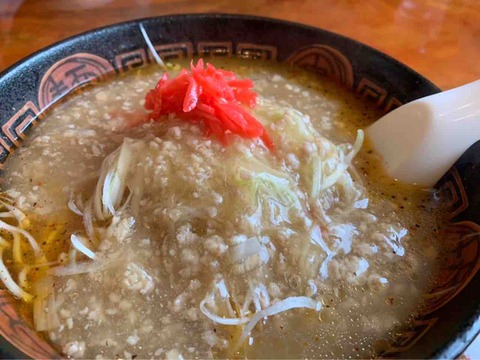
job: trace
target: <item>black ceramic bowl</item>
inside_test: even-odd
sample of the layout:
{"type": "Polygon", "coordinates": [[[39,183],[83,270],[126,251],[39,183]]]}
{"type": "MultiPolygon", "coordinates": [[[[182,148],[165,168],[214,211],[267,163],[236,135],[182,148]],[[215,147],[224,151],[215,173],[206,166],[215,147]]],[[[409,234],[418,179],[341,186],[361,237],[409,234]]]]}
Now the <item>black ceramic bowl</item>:
{"type": "MultiPolygon", "coordinates": [[[[69,93],[88,83],[104,79],[111,74],[118,74],[154,62],[139,31],[139,24],[143,23],[157,51],[166,60],[195,55],[206,56],[235,56],[276,60],[306,67],[322,75],[331,77],[347,88],[360,94],[386,112],[404,103],[440,91],[437,87],[403,64],[361,43],[317,28],[276,20],[249,16],[219,15],[208,14],[157,17],[119,24],[92,31],[69,39],[41,51],[11,67],[0,75],[0,165],[8,161],[8,155],[20,145],[34,126],[39,122],[47,109],[69,93]]],[[[458,356],[480,330],[479,307],[480,276],[476,273],[480,266],[480,225],[480,172],[475,169],[479,166],[480,148],[477,143],[470,149],[437,185],[449,200],[448,208],[451,218],[448,234],[457,245],[450,254],[436,285],[427,296],[427,309],[414,323],[413,328],[399,336],[383,356],[409,358],[452,358],[458,356]]],[[[0,345],[0,356],[46,358],[60,356],[47,343],[42,340],[20,316],[10,295],[5,290],[0,290],[0,334],[4,339],[0,345]]]]}

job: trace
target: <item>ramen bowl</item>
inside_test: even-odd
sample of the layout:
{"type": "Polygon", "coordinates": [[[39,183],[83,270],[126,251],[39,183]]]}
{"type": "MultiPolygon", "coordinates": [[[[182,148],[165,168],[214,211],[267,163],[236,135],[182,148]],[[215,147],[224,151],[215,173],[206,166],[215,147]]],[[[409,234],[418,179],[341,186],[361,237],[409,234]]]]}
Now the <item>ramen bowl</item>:
{"type": "MultiPolygon", "coordinates": [[[[4,166],[12,152],[19,148],[35,126],[40,123],[49,109],[73,92],[81,91],[82,87],[156,62],[139,30],[139,25],[143,24],[157,52],[165,61],[195,56],[210,57],[236,57],[277,61],[300,66],[332,79],[345,88],[360,95],[383,112],[388,112],[405,103],[438,92],[438,88],[422,76],[387,55],[353,40],[321,29],[289,22],[259,17],[216,14],[195,14],[156,17],[118,24],[91,31],[68,39],[36,53],[9,68],[0,75],[0,165],[4,166]]],[[[480,198],[480,173],[476,170],[480,163],[480,145],[474,144],[437,185],[445,199],[450,222],[446,234],[455,245],[449,253],[434,286],[425,296],[425,307],[405,332],[398,334],[381,356],[397,358],[451,358],[459,356],[480,330],[480,277],[477,273],[480,266],[480,198]]],[[[40,336],[22,316],[15,299],[5,290],[0,290],[0,356],[9,357],[56,358],[61,355],[40,336]]]]}

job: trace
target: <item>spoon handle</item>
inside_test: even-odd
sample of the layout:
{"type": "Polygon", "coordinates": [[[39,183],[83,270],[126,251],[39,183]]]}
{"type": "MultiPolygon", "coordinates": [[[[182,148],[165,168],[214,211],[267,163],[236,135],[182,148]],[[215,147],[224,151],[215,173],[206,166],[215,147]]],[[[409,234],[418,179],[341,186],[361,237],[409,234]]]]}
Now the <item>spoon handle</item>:
{"type": "Polygon", "coordinates": [[[466,85],[416,100],[400,107],[389,113],[370,126],[366,131],[375,148],[383,157],[385,166],[388,173],[395,178],[402,181],[430,187],[436,183],[471,145],[480,139],[480,79],[466,85]]]}

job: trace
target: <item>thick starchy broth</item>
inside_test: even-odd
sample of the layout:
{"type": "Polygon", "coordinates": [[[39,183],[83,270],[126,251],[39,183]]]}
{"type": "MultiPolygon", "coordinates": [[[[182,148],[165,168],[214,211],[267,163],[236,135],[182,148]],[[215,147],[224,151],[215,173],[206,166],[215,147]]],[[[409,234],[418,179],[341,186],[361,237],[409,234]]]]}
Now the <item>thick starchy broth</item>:
{"type": "MultiPolygon", "coordinates": [[[[414,316],[435,272],[434,261],[442,245],[435,235],[442,223],[441,209],[430,192],[397,183],[381,174],[375,154],[364,144],[358,155],[357,130],[380,116],[371,107],[329,82],[302,70],[273,64],[230,59],[212,59],[212,63],[251,78],[260,97],[253,112],[275,140],[276,152],[270,152],[260,142],[234,138],[228,147],[203,133],[200,127],[170,116],[163,122],[142,123],[145,92],[154,87],[163,72],[157,68],[144,68],[77,94],[47,115],[26,144],[9,161],[4,177],[6,193],[27,216],[25,227],[39,243],[52,267],[31,269],[23,284],[35,295],[33,315],[37,329],[64,354],[71,357],[100,358],[154,358],[233,357],[263,358],[338,357],[371,357],[385,349],[387,342],[414,316]],[[71,236],[94,252],[90,257],[71,249],[71,236]],[[111,168],[125,183],[104,175],[111,168]],[[116,209],[111,217],[109,205],[116,209]]],[[[21,271],[7,248],[3,256],[13,275],[21,271]]],[[[25,264],[33,256],[25,239],[21,240],[25,264]]],[[[174,74],[186,62],[169,67],[174,74]]]]}

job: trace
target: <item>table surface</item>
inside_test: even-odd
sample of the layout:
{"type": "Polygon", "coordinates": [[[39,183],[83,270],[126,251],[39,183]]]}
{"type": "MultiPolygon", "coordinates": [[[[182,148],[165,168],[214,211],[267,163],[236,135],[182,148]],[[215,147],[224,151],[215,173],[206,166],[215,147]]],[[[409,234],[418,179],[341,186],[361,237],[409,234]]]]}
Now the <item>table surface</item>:
{"type": "MultiPolygon", "coordinates": [[[[0,0],[0,72],[27,55],[62,39],[93,28],[131,19],[168,14],[208,12],[251,14],[295,21],[319,27],[348,36],[374,47],[396,58],[422,74],[444,90],[480,79],[480,0],[259,0],[68,0],[0,0]]],[[[480,358],[480,339],[465,352],[470,358],[480,358]]]]}

